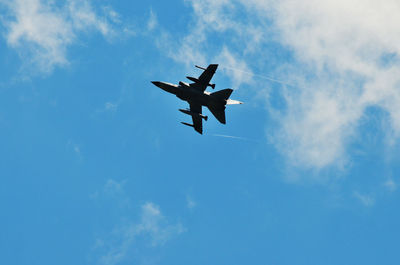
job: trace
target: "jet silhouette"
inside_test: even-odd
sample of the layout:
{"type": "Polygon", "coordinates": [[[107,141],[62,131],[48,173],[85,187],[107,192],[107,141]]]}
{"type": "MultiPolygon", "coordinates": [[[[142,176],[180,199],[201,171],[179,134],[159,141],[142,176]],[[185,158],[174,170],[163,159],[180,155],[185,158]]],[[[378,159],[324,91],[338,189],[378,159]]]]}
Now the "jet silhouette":
{"type": "Polygon", "coordinates": [[[197,78],[189,76],[185,77],[194,82],[189,84],[184,82],[179,82],[179,85],[171,84],[166,82],[152,81],[153,84],[162,89],[177,96],[179,99],[189,102],[190,109],[179,109],[182,113],[192,116],[193,125],[182,121],[182,124],[192,127],[199,133],[202,134],[203,132],[202,120],[207,121],[208,117],[202,114],[202,106],[207,107],[219,122],[226,125],[225,109],[226,105],[239,104],[243,104],[240,101],[228,99],[234,90],[230,89],[225,89],[212,93],[205,91],[207,87],[215,88],[215,84],[211,84],[210,82],[218,67],[218,64],[211,64],[206,68],[194,66],[205,71],[197,78]]]}

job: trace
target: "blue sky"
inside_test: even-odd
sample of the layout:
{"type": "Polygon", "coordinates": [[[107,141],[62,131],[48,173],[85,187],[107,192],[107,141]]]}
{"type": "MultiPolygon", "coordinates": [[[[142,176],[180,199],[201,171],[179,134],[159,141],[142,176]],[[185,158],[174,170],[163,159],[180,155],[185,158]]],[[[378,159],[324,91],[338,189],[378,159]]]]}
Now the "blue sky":
{"type": "Polygon", "coordinates": [[[1,162],[0,209],[1,213],[0,264],[14,265],[33,264],[275,264],[327,264],[398,264],[399,214],[398,210],[399,194],[400,76],[398,15],[400,8],[397,0],[377,1],[300,1],[240,0],[132,1],[94,1],[0,0],[0,94],[1,162]],[[179,123],[191,119],[177,110],[188,104],[150,84],[154,80],[176,83],[187,77],[201,74],[194,64],[206,66],[210,63],[219,63],[219,68],[213,79],[217,90],[230,87],[235,89],[232,98],[244,101],[244,105],[227,107],[227,125],[219,124],[210,114],[202,136],[179,123]]]}

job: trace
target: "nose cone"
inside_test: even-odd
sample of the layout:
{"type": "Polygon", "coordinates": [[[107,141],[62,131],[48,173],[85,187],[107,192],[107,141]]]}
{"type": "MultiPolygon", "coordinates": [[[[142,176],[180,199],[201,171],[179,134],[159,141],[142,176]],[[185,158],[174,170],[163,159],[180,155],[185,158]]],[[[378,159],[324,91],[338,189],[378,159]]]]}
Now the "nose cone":
{"type": "Polygon", "coordinates": [[[157,81],[151,81],[154,85],[170,93],[176,94],[177,86],[169,83],[157,81]]]}
{"type": "Polygon", "coordinates": [[[151,84],[152,82],[155,86],[160,87],[161,87],[161,82],[157,81],[151,81],[151,84]]]}

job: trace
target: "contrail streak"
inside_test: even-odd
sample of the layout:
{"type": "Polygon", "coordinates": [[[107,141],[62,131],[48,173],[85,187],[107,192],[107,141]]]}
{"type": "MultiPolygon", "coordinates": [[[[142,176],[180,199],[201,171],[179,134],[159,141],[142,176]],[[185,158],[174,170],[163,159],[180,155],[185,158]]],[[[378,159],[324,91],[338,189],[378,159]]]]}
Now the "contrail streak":
{"type": "Polygon", "coordinates": [[[245,141],[254,142],[260,142],[260,141],[247,138],[235,136],[228,135],[216,134],[212,134],[211,136],[226,138],[241,140],[245,141]]]}
{"type": "Polygon", "coordinates": [[[222,68],[229,69],[234,71],[241,72],[247,74],[251,76],[258,77],[262,79],[268,80],[274,82],[286,85],[294,87],[296,87],[296,86],[286,82],[276,79],[267,76],[251,73],[253,72],[249,72],[238,69],[232,68],[233,67],[222,66],[222,68]]]}

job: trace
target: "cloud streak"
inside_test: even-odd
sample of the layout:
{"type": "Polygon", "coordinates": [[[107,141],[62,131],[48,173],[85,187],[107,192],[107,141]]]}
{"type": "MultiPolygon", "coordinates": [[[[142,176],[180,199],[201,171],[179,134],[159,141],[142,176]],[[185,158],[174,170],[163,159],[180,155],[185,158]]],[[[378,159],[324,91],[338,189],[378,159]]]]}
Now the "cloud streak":
{"type": "Polygon", "coordinates": [[[114,229],[111,237],[106,240],[97,239],[95,248],[99,248],[106,252],[100,256],[99,263],[106,265],[113,265],[118,264],[123,261],[134,247],[134,243],[140,240],[144,240],[149,243],[149,247],[156,247],[161,246],[173,238],[185,232],[186,230],[180,223],[174,224],[170,224],[165,216],[162,214],[159,206],[151,202],[147,202],[141,205],[139,222],[129,222],[128,224],[119,226],[114,229]]]}
{"type": "Polygon", "coordinates": [[[343,165],[346,161],[346,147],[357,133],[358,125],[368,107],[380,107],[389,114],[393,131],[400,132],[398,111],[400,107],[399,80],[400,65],[398,61],[385,59],[388,54],[398,57],[398,30],[393,26],[397,19],[396,13],[400,10],[400,5],[395,1],[388,1],[388,6],[382,7],[378,1],[354,1],[350,4],[345,1],[316,1],[308,0],[303,2],[289,1],[280,1],[268,6],[261,1],[253,1],[254,6],[273,14],[274,23],[281,36],[281,42],[292,49],[297,60],[305,69],[291,73],[306,84],[299,93],[285,94],[288,111],[280,117],[282,121],[280,133],[283,137],[278,138],[278,146],[290,159],[308,167],[321,168],[331,165],[343,165]],[[306,80],[305,75],[313,76],[311,80],[306,80]]]}
{"type": "Polygon", "coordinates": [[[378,0],[365,1],[357,0],[350,3],[344,0],[334,1],[251,0],[247,1],[207,0],[195,1],[187,0],[193,9],[194,22],[188,29],[188,34],[176,42],[171,41],[163,43],[173,52],[166,53],[178,62],[187,63],[203,63],[218,59],[222,66],[229,67],[242,70],[226,73],[237,87],[242,83],[255,84],[248,76],[260,71],[261,76],[277,76],[270,81],[279,81],[282,85],[278,94],[282,97],[285,104],[279,108],[273,107],[274,98],[268,96],[272,89],[267,87],[259,100],[268,100],[269,113],[275,119],[277,126],[269,139],[287,159],[288,164],[317,171],[327,168],[345,168],[349,163],[349,146],[360,134],[359,125],[370,107],[377,108],[386,113],[390,126],[386,133],[397,140],[400,134],[400,36],[398,12],[400,12],[400,3],[395,0],[387,0],[383,6],[378,0]],[[213,47],[210,40],[219,38],[221,45],[213,47]],[[294,86],[288,90],[287,85],[294,86]]]}
{"type": "Polygon", "coordinates": [[[111,202],[112,211],[116,210],[118,220],[111,232],[107,232],[106,235],[97,237],[94,244],[91,255],[99,264],[110,265],[114,265],[119,264],[133,257],[132,253],[145,249],[150,250],[162,246],[168,242],[186,231],[186,228],[179,222],[171,222],[169,217],[165,216],[158,205],[149,201],[142,203],[136,211],[132,212],[132,201],[125,190],[127,182],[126,180],[120,181],[113,179],[108,179],[102,189],[90,195],[91,199],[96,202],[100,202],[104,206],[104,200],[111,202]]]}
{"type": "Polygon", "coordinates": [[[388,191],[393,192],[397,190],[397,183],[391,178],[390,178],[384,182],[383,185],[388,191]]]}
{"type": "Polygon", "coordinates": [[[375,201],[374,197],[373,197],[369,195],[365,195],[360,193],[356,191],[355,193],[354,191],[354,197],[360,201],[363,205],[367,207],[371,207],[375,205],[375,201]]]}
{"type": "Polygon", "coordinates": [[[76,42],[80,33],[86,32],[98,32],[105,37],[111,37],[114,33],[112,20],[107,17],[100,17],[93,8],[90,1],[86,0],[81,1],[73,0],[69,0],[62,6],[55,5],[54,1],[40,0],[17,0],[15,1],[0,1],[0,3],[8,12],[8,16],[5,17],[4,22],[6,29],[6,40],[9,47],[16,49],[20,55],[24,62],[24,67],[38,68],[40,73],[51,73],[56,66],[64,66],[68,64],[67,53],[68,47],[76,42]]]}

